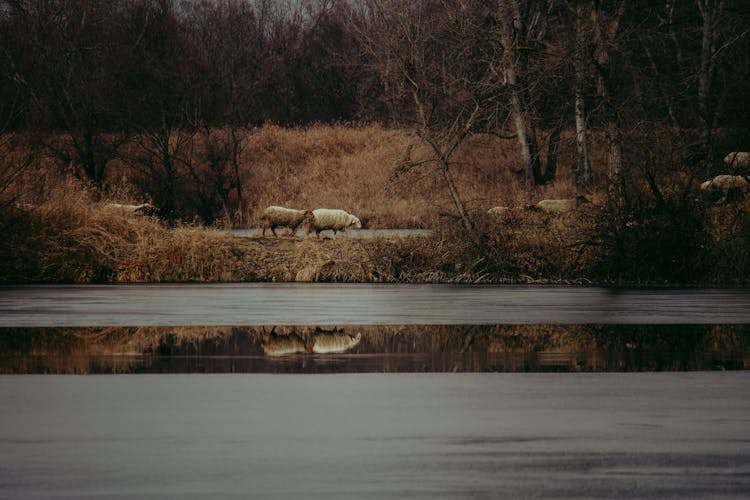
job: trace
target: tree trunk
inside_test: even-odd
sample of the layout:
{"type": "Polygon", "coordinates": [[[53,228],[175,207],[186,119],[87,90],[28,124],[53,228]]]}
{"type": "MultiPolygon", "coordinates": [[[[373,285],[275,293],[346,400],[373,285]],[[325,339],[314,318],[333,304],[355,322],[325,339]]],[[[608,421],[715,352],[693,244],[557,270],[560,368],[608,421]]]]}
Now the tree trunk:
{"type": "Polygon", "coordinates": [[[607,23],[597,10],[594,2],[590,4],[591,10],[590,15],[593,26],[593,38],[595,46],[594,61],[597,77],[597,96],[606,121],[608,196],[608,203],[618,223],[624,221],[625,198],[622,150],[622,137],[619,114],[614,104],[609,86],[612,79],[609,53],[607,47],[613,43],[626,3],[622,2],[609,18],[607,23]]]}
{"type": "Polygon", "coordinates": [[[556,176],[557,164],[557,152],[560,140],[560,137],[562,126],[558,125],[550,131],[547,159],[545,171],[542,181],[545,183],[554,181],[556,176]]]}
{"type": "Polygon", "coordinates": [[[474,230],[474,226],[467,214],[464,208],[464,205],[460,197],[451,173],[447,159],[443,158],[441,160],[441,167],[445,181],[449,189],[450,195],[456,209],[459,214],[460,218],[465,229],[473,236],[474,230]]]}
{"type": "Polygon", "coordinates": [[[232,151],[232,162],[235,188],[237,195],[237,213],[233,223],[240,227],[244,225],[244,210],[245,204],[243,196],[242,184],[239,165],[240,163],[241,141],[236,128],[233,124],[231,131],[232,151]]]}
{"type": "Polygon", "coordinates": [[[576,185],[587,189],[591,185],[592,177],[587,144],[587,133],[585,109],[585,102],[580,88],[576,88],[575,99],[576,148],[576,158],[574,166],[574,177],[576,185]]]}
{"type": "Polygon", "coordinates": [[[516,52],[511,21],[516,19],[514,13],[510,12],[505,4],[501,1],[499,14],[500,20],[499,27],[503,49],[503,55],[502,59],[505,84],[508,88],[510,93],[510,109],[520,150],[520,155],[523,163],[525,186],[528,190],[541,181],[538,153],[535,136],[529,126],[526,114],[526,109],[518,79],[518,56],[516,52]]]}
{"type": "Polygon", "coordinates": [[[607,165],[608,187],[608,198],[612,212],[619,221],[624,217],[625,207],[625,197],[624,182],[622,164],[622,137],[619,125],[616,120],[611,120],[607,127],[606,135],[607,145],[607,165]]]}
{"type": "Polygon", "coordinates": [[[710,173],[710,166],[713,159],[713,130],[715,110],[710,102],[711,92],[711,84],[714,76],[715,64],[714,58],[715,54],[716,26],[724,7],[724,0],[695,0],[702,18],[701,43],[701,57],[698,78],[698,106],[703,123],[702,138],[708,174],[710,173]]]}
{"type": "Polygon", "coordinates": [[[587,121],[584,96],[585,74],[585,61],[586,41],[582,7],[580,3],[576,7],[576,40],[574,58],[574,64],[575,78],[574,82],[575,90],[575,104],[574,108],[576,132],[576,157],[573,169],[574,181],[577,186],[585,188],[590,187],[592,180],[587,141],[587,121]]]}

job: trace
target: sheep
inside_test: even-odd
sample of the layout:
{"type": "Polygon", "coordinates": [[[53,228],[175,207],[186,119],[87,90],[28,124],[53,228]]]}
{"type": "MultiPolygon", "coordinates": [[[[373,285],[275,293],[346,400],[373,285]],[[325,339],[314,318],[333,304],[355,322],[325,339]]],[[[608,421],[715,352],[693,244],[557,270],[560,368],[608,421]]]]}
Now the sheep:
{"type": "Polygon", "coordinates": [[[723,162],[730,167],[735,168],[746,168],[750,167],[750,152],[731,152],[724,157],[723,162]]]}
{"type": "Polygon", "coordinates": [[[330,209],[320,208],[312,211],[314,218],[313,225],[316,232],[316,237],[321,231],[329,229],[333,230],[334,235],[339,231],[346,230],[350,228],[355,228],[360,229],[362,226],[361,221],[355,216],[343,210],[335,209],[330,209]]]}
{"type": "Polygon", "coordinates": [[[509,207],[503,206],[497,206],[490,208],[487,212],[487,214],[491,216],[499,216],[507,214],[510,210],[509,207]]]}
{"type": "Polygon", "coordinates": [[[291,209],[279,206],[268,206],[263,212],[261,218],[263,226],[262,235],[265,236],[265,230],[270,228],[274,236],[278,236],[275,232],[275,228],[280,227],[287,227],[291,229],[292,233],[296,232],[297,228],[304,224],[311,225],[314,214],[309,210],[301,210],[291,209]]]}
{"type": "Polygon", "coordinates": [[[539,201],[535,206],[537,208],[545,212],[558,214],[575,211],[580,205],[591,202],[584,196],[580,195],[575,198],[569,199],[548,199],[539,201]]]}
{"type": "Polygon", "coordinates": [[[154,215],[158,212],[155,206],[149,203],[143,203],[138,205],[126,204],[113,203],[109,203],[105,205],[105,209],[113,211],[118,211],[135,214],[142,215],[154,215]]]}
{"type": "Polygon", "coordinates": [[[732,202],[742,198],[748,190],[748,181],[745,177],[738,175],[728,175],[724,174],[717,176],[710,180],[704,182],[700,185],[700,189],[714,199],[719,203],[724,202],[732,202]]]}

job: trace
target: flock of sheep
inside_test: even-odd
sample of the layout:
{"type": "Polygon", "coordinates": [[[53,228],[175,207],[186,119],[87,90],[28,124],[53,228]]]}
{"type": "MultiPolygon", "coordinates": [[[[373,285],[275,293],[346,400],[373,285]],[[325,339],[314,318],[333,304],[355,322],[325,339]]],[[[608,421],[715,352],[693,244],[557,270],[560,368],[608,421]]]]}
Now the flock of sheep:
{"type": "MultiPolygon", "coordinates": [[[[363,228],[359,218],[343,210],[321,208],[313,210],[298,210],[275,205],[265,208],[261,217],[262,233],[265,237],[265,230],[270,229],[274,236],[278,236],[275,228],[286,227],[294,234],[300,226],[310,232],[314,230],[318,237],[322,231],[332,230],[335,234],[339,231],[363,228]]],[[[750,189],[750,184],[747,176],[732,174],[722,174],[700,184],[700,190],[720,202],[731,202],[742,198],[750,189]]],[[[561,214],[574,211],[583,204],[591,203],[584,195],[568,199],[546,199],[526,208],[534,209],[553,214],[561,214]]],[[[156,214],[156,207],[148,203],[137,205],[126,205],[111,203],[106,205],[107,209],[146,215],[156,214]]],[[[723,160],[726,165],[734,170],[750,168],[750,152],[731,152],[723,160]]],[[[486,212],[491,216],[501,216],[509,212],[512,208],[504,206],[495,206],[486,212]]]]}
{"type": "MultiPolygon", "coordinates": [[[[734,202],[744,197],[750,189],[750,184],[746,175],[742,175],[722,174],[715,177],[702,183],[700,187],[703,192],[708,194],[712,199],[716,199],[718,203],[729,202],[734,202]]],[[[734,170],[742,169],[747,170],[750,166],[750,152],[732,152],[725,156],[723,160],[726,165],[734,170]]]]}
{"type": "MultiPolygon", "coordinates": [[[[750,190],[750,183],[747,175],[722,174],[700,184],[700,190],[718,203],[733,202],[743,198],[750,190]]],[[[576,198],[564,199],[554,199],[542,200],[535,204],[525,208],[534,209],[553,214],[560,214],[573,211],[583,204],[591,202],[584,196],[577,196],[576,198]]],[[[731,152],[723,160],[726,165],[734,170],[750,168],[750,152],[731,152]]],[[[512,208],[504,206],[497,206],[489,209],[487,213],[492,216],[501,216],[509,212],[512,208]]]]}
{"type": "MultiPolygon", "coordinates": [[[[574,211],[583,204],[590,203],[589,199],[582,195],[568,199],[547,199],[539,201],[537,204],[525,207],[526,209],[537,210],[552,214],[560,214],[574,211]]],[[[489,209],[487,212],[490,216],[501,216],[510,212],[511,208],[506,206],[497,206],[489,209]]]]}
{"type": "Polygon", "coordinates": [[[306,226],[308,232],[314,229],[317,237],[323,230],[332,230],[335,234],[339,231],[344,231],[351,228],[361,229],[362,225],[360,219],[344,210],[336,209],[297,210],[279,206],[268,206],[263,212],[261,219],[263,231],[261,235],[265,235],[266,229],[270,229],[274,236],[278,236],[274,230],[278,227],[287,227],[294,233],[300,226],[306,226]]]}

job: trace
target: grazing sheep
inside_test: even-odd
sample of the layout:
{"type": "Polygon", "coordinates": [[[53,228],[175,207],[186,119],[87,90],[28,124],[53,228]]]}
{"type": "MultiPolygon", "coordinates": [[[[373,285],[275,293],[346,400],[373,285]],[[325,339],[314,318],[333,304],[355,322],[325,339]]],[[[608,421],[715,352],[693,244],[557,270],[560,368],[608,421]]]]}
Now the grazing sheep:
{"type": "Polygon", "coordinates": [[[280,227],[287,227],[291,229],[293,234],[303,223],[312,224],[313,215],[310,210],[299,210],[291,209],[279,206],[268,206],[263,212],[261,219],[263,226],[262,236],[265,236],[265,230],[270,228],[274,236],[278,236],[275,232],[275,228],[280,227]]]}
{"type": "Polygon", "coordinates": [[[725,156],[723,160],[726,165],[733,168],[746,168],[750,167],[750,152],[731,152],[725,156]]]}
{"type": "Polygon", "coordinates": [[[136,214],[141,215],[154,215],[158,212],[155,206],[149,203],[144,203],[137,205],[124,204],[114,203],[109,203],[104,207],[109,210],[110,210],[136,214]]]}
{"type": "Polygon", "coordinates": [[[748,190],[748,181],[745,177],[738,175],[719,175],[710,180],[703,182],[700,187],[702,191],[708,194],[712,200],[719,202],[733,202],[741,199],[748,190]]]}
{"type": "Polygon", "coordinates": [[[312,211],[314,218],[313,226],[316,232],[316,237],[321,231],[329,229],[333,230],[334,234],[338,231],[354,228],[360,229],[362,226],[361,221],[355,216],[343,210],[335,209],[316,209],[312,211]]]}
{"type": "Polygon", "coordinates": [[[491,208],[487,211],[488,215],[493,216],[498,216],[507,214],[510,210],[509,207],[503,206],[497,206],[491,208]]]}
{"type": "Polygon", "coordinates": [[[558,214],[569,212],[576,210],[580,205],[591,202],[584,196],[580,195],[575,198],[569,199],[555,199],[541,200],[535,206],[545,212],[558,214]]]}

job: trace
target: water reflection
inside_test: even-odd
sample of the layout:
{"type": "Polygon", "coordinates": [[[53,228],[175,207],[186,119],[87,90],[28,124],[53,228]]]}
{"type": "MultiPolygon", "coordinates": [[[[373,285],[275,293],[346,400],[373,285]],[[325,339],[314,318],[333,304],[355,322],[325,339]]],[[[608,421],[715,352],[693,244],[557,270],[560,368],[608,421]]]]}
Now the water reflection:
{"type": "Polygon", "coordinates": [[[522,372],[626,371],[741,370],[750,368],[750,325],[640,326],[576,325],[410,326],[358,326],[333,328],[299,327],[71,328],[0,329],[0,373],[327,373],[350,372],[478,372],[489,371],[522,372]]]}
{"type": "Polygon", "coordinates": [[[290,332],[276,333],[275,327],[269,332],[262,332],[262,347],[265,354],[271,356],[279,356],[302,353],[315,353],[322,354],[346,352],[358,344],[362,337],[361,333],[351,334],[341,329],[326,330],[318,328],[311,332],[305,329],[296,329],[290,332]]]}

